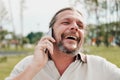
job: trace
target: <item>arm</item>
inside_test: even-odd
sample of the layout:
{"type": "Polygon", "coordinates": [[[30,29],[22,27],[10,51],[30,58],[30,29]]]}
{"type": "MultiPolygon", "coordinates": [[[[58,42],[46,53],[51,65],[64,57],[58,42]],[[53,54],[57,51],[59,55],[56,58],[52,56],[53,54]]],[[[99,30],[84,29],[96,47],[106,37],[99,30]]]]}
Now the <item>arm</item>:
{"type": "MultiPolygon", "coordinates": [[[[53,46],[52,42],[54,42],[54,39],[50,37],[46,36],[48,37],[44,37],[40,40],[35,48],[34,55],[31,61],[25,68],[22,72],[21,70],[19,74],[18,72],[16,76],[16,74],[14,75],[15,77],[11,79],[14,80],[32,80],[35,75],[44,67],[48,60],[48,53],[45,53],[45,50],[48,49],[49,53],[52,54],[53,52],[53,46]]],[[[25,63],[23,64],[22,65],[23,65],[27,64],[23,61],[21,61],[25,63]]],[[[18,68],[20,67],[18,66],[17,66],[18,68]]],[[[20,65],[21,67],[21,64],[19,64],[20,65]]]]}

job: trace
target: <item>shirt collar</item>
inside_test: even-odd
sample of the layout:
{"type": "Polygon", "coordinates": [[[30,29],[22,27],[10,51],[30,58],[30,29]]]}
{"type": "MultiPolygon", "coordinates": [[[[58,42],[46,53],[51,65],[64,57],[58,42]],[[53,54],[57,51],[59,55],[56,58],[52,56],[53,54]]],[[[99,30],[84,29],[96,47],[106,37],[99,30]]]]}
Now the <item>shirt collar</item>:
{"type": "Polygon", "coordinates": [[[87,56],[86,55],[82,53],[78,53],[75,58],[75,60],[79,60],[83,62],[83,63],[87,63],[87,56]]]}

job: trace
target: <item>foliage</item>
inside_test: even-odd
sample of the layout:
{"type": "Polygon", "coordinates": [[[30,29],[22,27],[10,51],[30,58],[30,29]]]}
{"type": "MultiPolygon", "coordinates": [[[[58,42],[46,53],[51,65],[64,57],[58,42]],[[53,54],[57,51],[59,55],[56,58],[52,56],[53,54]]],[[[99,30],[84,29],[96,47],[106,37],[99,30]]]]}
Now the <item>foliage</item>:
{"type": "Polygon", "coordinates": [[[2,0],[0,0],[0,27],[1,25],[3,20],[7,14],[7,9],[6,11],[5,5],[4,5],[2,0]]]}
{"type": "Polygon", "coordinates": [[[5,39],[5,35],[9,33],[8,32],[7,30],[1,30],[0,33],[0,41],[4,40],[5,39]]]}
{"type": "MultiPolygon", "coordinates": [[[[88,37],[92,39],[92,38],[96,38],[97,40],[97,44],[98,46],[101,41],[98,39],[101,37],[103,37],[104,41],[103,41],[107,47],[108,45],[109,47],[109,37],[113,36],[114,38],[115,36],[115,39],[118,39],[119,38],[120,32],[120,13],[119,15],[120,9],[120,0],[74,0],[73,3],[75,5],[72,5],[76,7],[83,4],[83,6],[84,10],[87,12],[87,21],[88,25],[92,25],[91,24],[95,27],[91,27],[93,28],[89,30],[92,30],[89,32],[91,32],[88,37]],[[113,3],[110,3],[111,2],[113,3]]],[[[120,45],[120,41],[119,40],[117,40],[117,44],[118,42],[120,45]]]]}
{"type": "Polygon", "coordinates": [[[29,39],[27,37],[23,37],[22,41],[24,41],[22,43],[24,44],[29,43],[29,39]]]}
{"type": "Polygon", "coordinates": [[[38,32],[34,33],[32,32],[28,34],[27,37],[29,40],[31,44],[38,42],[39,39],[40,41],[41,36],[42,38],[43,32],[38,32]]]}

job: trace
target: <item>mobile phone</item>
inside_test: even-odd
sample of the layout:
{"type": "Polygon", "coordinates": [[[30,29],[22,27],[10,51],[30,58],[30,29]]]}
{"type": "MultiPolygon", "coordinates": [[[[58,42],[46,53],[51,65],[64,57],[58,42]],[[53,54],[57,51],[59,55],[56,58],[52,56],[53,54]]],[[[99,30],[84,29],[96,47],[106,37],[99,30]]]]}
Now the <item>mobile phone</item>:
{"type": "MultiPolygon", "coordinates": [[[[52,28],[49,28],[49,30],[46,35],[51,36],[49,37],[53,37],[52,34],[52,28]]],[[[47,49],[46,48],[45,53],[48,53],[49,58],[50,57],[49,50],[47,49]]]]}
{"type": "Polygon", "coordinates": [[[49,32],[48,30],[47,35],[53,37],[52,30],[52,28],[49,28],[49,32]]]}

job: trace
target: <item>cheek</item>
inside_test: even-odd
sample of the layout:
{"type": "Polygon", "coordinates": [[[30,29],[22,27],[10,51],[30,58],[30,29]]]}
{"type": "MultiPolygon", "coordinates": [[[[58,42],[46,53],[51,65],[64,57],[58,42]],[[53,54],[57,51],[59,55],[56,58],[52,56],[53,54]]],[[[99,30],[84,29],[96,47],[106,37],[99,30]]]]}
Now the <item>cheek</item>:
{"type": "Polygon", "coordinates": [[[78,44],[80,48],[81,46],[84,42],[84,30],[82,30],[81,29],[80,34],[81,39],[79,44],[78,44]]]}
{"type": "Polygon", "coordinates": [[[53,32],[54,35],[54,37],[57,43],[58,42],[62,39],[61,38],[62,30],[58,28],[59,29],[54,29],[54,34],[53,32]]]}
{"type": "Polygon", "coordinates": [[[84,32],[81,32],[82,38],[84,38],[84,32]]]}
{"type": "Polygon", "coordinates": [[[68,27],[64,26],[54,26],[54,36],[56,40],[56,42],[60,42],[61,40],[61,36],[67,29],[68,31],[68,27]]]}
{"type": "Polygon", "coordinates": [[[84,30],[79,30],[79,33],[82,38],[84,38],[84,30]]]}

